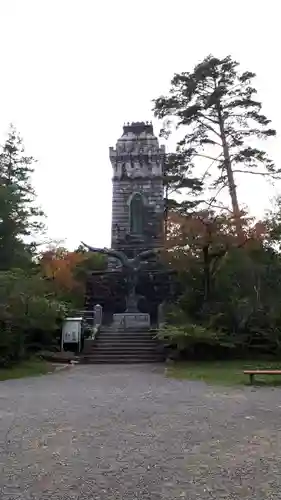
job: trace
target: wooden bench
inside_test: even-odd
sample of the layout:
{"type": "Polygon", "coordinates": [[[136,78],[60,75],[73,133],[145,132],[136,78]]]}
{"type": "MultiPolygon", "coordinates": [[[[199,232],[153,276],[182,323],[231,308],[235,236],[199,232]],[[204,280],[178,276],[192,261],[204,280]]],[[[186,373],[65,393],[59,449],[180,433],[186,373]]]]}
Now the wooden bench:
{"type": "Polygon", "coordinates": [[[281,375],[281,370],[266,370],[259,369],[255,370],[246,370],[245,369],[244,374],[249,375],[250,379],[250,384],[253,384],[255,375],[281,375]]]}

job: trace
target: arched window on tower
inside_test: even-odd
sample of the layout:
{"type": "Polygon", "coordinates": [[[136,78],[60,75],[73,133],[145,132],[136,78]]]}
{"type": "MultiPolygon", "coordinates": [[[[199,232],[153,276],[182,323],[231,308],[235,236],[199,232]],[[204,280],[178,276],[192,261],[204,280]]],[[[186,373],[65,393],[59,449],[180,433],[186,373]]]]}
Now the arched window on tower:
{"type": "Polygon", "coordinates": [[[130,232],[134,234],[142,234],[144,229],[144,204],[142,195],[138,193],[134,194],[130,202],[130,232]]]}

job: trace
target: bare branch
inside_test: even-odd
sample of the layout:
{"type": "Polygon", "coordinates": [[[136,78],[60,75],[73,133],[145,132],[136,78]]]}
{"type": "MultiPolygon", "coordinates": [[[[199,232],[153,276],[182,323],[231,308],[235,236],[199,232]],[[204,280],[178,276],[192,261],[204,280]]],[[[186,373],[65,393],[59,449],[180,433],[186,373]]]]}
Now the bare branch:
{"type": "Polygon", "coordinates": [[[219,124],[218,120],[213,119],[210,117],[203,114],[204,113],[199,113],[200,116],[205,119],[210,121],[215,124],[219,126],[219,124]]]}
{"type": "Polygon", "coordinates": [[[199,120],[197,120],[201,125],[207,128],[220,138],[221,138],[220,133],[215,130],[212,126],[203,122],[199,120]]]}
{"type": "Polygon", "coordinates": [[[231,214],[233,213],[231,209],[228,207],[224,205],[216,205],[212,204],[212,206],[211,204],[212,208],[217,208],[222,210],[226,210],[227,211],[231,214]]]}
{"type": "Polygon", "coordinates": [[[281,173],[262,172],[257,171],[239,170],[233,170],[233,173],[246,173],[256,175],[265,176],[269,176],[272,178],[280,179],[281,177],[281,173]]]}
{"type": "Polygon", "coordinates": [[[217,192],[211,199],[209,203],[209,209],[212,205],[212,203],[216,201],[217,197],[222,190],[227,186],[227,179],[222,185],[217,192]]]}
{"type": "Polygon", "coordinates": [[[208,167],[204,173],[202,177],[202,182],[203,182],[209,171],[212,167],[216,161],[219,161],[219,158],[222,157],[222,153],[221,153],[217,156],[218,157],[214,159],[208,167]]]}
{"type": "MultiPolygon", "coordinates": [[[[199,153],[196,153],[192,155],[192,158],[196,157],[200,157],[205,158],[213,161],[211,162],[213,163],[217,161],[219,161],[218,158],[220,157],[215,158],[208,155],[203,154],[199,153]]],[[[218,155],[221,156],[223,155],[218,155]]]]}

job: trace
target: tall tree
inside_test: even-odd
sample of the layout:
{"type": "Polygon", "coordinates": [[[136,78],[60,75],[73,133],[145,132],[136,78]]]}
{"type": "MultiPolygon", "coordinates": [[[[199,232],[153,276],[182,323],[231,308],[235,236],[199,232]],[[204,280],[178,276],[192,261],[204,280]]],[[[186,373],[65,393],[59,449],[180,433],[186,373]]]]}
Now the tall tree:
{"type": "Polygon", "coordinates": [[[275,130],[269,127],[270,121],[261,111],[261,103],[255,99],[256,90],[252,85],[252,81],[255,76],[251,71],[239,72],[238,63],[229,56],[223,59],[219,59],[210,55],[194,68],[193,72],[185,72],[175,75],[171,83],[170,95],[166,97],[162,96],[154,101],[154,110],[155,116],[166,121],[162,133],[167,136],[171,131],[170,123],[173,116],[176,120],[176,126],[185,129],[184,137],[178,142],[177,152],[185,159],[185,165],[193,165],[200,157],[211,162],[208,168],[217,166],[217,174],[213,179],[212,186],[221,192],[224,187],[228,187],[237,231],[241,236],[243,232],[240,209],[235,181],[235,174],[240,172],[277,177],[280,173],[266,153],[256,145],[257,140],[267,138],[276,134],[275,130]]]}
{"type": "Polygon", "coordinates": [[[5,143],[0,154],[0,269],[8,269],[14,266],[22,266],[24,262],[30,258],[32,252],[33,244],[27,242],[27,238],[31,239],[39,231],[43,229],[42,219],[43,213],[35,204],[36,198],[35,192],[31,184],[31,176],[33,172],[34,157],[25,156],[22,140],[13,126],[11,126],[5,143]]]}

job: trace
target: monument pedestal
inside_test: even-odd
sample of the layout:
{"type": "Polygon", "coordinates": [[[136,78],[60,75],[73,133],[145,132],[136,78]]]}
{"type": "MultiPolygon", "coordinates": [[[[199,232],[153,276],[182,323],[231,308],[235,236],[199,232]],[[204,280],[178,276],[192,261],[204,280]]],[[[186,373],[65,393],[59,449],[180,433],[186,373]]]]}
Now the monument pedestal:
{"type": "Polygon", "coordinates": [[[113,320],[112,327],[122,331],[131,330],[139,331],[140,330],[150,330],[150,315],[146,313],[135,312],[126,312],[124,313],[117,313],[113,315],[113,320]]]}

